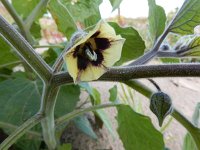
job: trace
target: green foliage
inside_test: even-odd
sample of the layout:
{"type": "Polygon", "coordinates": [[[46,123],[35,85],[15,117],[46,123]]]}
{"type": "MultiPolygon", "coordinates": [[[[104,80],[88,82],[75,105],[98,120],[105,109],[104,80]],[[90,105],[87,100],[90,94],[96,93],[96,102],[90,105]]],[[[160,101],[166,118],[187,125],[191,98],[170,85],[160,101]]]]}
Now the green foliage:
{"type": "Polygon", "coordinates": [[[181,38],[177,43],[174,49],[176,50],[179,55],[184,56],[193,56],[197,57],[200,56],[200,36],[185,36],[181,38]]]}
{"type": "Polygon", "coordinates": [[[118,92],[116,84],[115,86],[114,86],[110,89],[109,90],[110,95],[109,100],[109,101],[113,102],[117,101],[117,94],[118,92]]]}
{"type": "Polygon", "coordinates": [[[72,148],[71,144],[62,144],[64,145],[60,145],[58,148],[58,150],[71,150],[72,148]]]}
{"type": "Polygon", "coordinates": [[[91,125],[86,116],[80,116],[75,118],[74,117],[73,121],[78,129],[79,129],[87,135],[91,137],[92,138],[97,140],[97,136],[93,130],[91,125]]]}
{"type": "Polygon", "coordinates": [[[121,58],[116,64],[116,65],[120,65],[128,61],[130,61],[137,58],[142,55],[143,55],[145,47],[145,44],[143,40],[139,34],[134,28],[130,27],[123,28],[121,27],[117,24],[112,22],[113,23],[109,23],[115,30],[117,34],[119,34],[124,38],[126,39],[124,44],[123,46],[121,58]]]}
{"type": "Polygon", "coordinates": [[[149,24],[149,30],[151,37],[152,41],[155,42],[159,36],[163,33],[164,29],[165,29],[166,17],[164,9],[160,6],[156,5],[155,0],[148,0],[149,8],[149,18],[148,16],[149,24]]]}
{"type": "Polygon", "coordinates": [[[120,4],[121,4],[122,0],[110,0],[110,2],[113,8],[112,11],[113,11],[118,8],[119,8],[120,4]]]}
{"type": "Polygon", "coordinates": [[[139,150],[160,150],[164,149],[164,145],[163,138],[162,134],[157,131],[153,126],[149,118],[145,116],[139,114],[133,111],[131,107],[127,105],[119,105],[121,106],[117,106],[118,113],[117,117],[118,125],[119,126],[117,130],[120,137],[126,150],[134,150],[132,149],[139,150]]]}
{"type": "Polygon", "coordinates": [[[12,51],[13,51],[9,45],[0,38],[0,68],[6,67],[10,67],[16,65],[19,61],[12,51]]]}
{"type": "Polygon", "coordinates": [[[23,124],[22,123],[33,115],[38,111],[40,102],[41,93],[41,86],[37,84],[37,81],[32,81],[27,79],[19,78],[17,79],[12,79],[4,81],[0,83],[0,104],[1,102],[0,109],[0,120],[9,123],[17,125],[23,124]]]}
{"type": "Polygon", "coordinates": [[[40,1],[41,0],[13,0],[12,3],[12,4],[21,17],[24,19],[28,17],[32,11],[37,5],[40,1]]]}
{"type": "Polygon", "coordinates": [[[200,1],[198,0],[185,0],[185,1],[181,8],[174,19],[173,20],[169,28],[169,31],[183,35],[189,34],[193,34],[194,30],[194,26],[195,28],[199,23],[200,25],[200,15],[199,17],[200,9],[200,1]]]}
{"type": "Polygon", "coordinates": [[[61,1],[64,5],[69,11],[72,16],[76,22],[79,22],[83,24],[85,28],[93,25],[97,23],[101,18],[101,16],[99,10],[99,6],[102,2],[102,0],[83,0],[75,2],[72,3],[71,0],[61,0],[61,1]]]}
{"type": "Polygon", "coordinates": [[[183,149],[181,150],[198,150],[193,139],[189,133],[187,133],[184,138],[183,149]]]}
{"type": "Polygon", "coordinates": [[[48,8],[54,19],[58,27],[58,30],[61,32],[69,39],[73,33],[77,30],[76,25],[73,18],[72,17],[69,11],[62,3],[57,0],[50,0],[48,4],[48,8]]]}

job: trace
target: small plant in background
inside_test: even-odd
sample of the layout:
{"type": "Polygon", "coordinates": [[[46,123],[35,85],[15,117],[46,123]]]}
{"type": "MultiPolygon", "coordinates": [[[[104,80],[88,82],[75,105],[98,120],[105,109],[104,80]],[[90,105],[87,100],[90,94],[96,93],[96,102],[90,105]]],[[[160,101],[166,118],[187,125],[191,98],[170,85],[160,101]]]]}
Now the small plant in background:
{"type": "MultiPolygon", "coordinates": [[[[168,146],[164,144],[162,132],[169,125],[170,119],[163,127],[162,123],[166,115],[170,115],[186,128],[188,132],[185,137],[183,146],[185,150],[200,149],[199,104],[196,108],[192,121],[189,120],[172,105],[173,95],[171,98],[160,90],[158,85],[153,82],[159,91],[154,91],[136,79],[143,78],[166,77],[200,77],[200,63],[179,63],[179,60],[175,63],[156,65],[146,65],[146,63],[154,58],[183,58],[199,57],[200,49],[200,40],[199,36],[193,34],[194,28],[200,24],[200,0],[186,0],[171,21],[166,24],[166,17],[164,9],[156,4],[154,0],[148,0],[149,6],[148,28],[151,48],[146,49],[145,42],[140,35],[137,30],[132,27],[122,27],[114,22],[107,22],[102,21],[99,9],[102,0],[80,0],[76,1],[66,0],[14,0],[10,1],[6,0],[1,0],[2,5],[5,7],[12,19],[7,20],[0,14],[0,126],[1,128],[0,133],[3,137],[0,149],[5,150],[10,148],[26,150],[27,149],[47,149],[52,150],[56,149],[63,150],[74,149],[70,143],[62,144],[59,139],[63,131],[69,122],[73,122],[82,131],[94,139],[98,139],[88,119],[84,114],[91,111],[95,117],[95,122],[99,121],[107,127],[110,133],[114,135],[111,123],[104,111],[105,108],[111,107],[115,107],[117,111],[116,120],[118,124],[117,132],[126,150],[162,150],[168,146]],[[142,109],[133,103],[134,96],[131,90],[132,88],[151,100],[150,108],[158,118],[159,125],[162,127],[160,132],[155,128],[148,117],[136,112],[142,109]],[[119,94],[116,86],[110,89],[109,103],[102,103],[100,92],[88,83],[83,81],[113,81],[120,82],[123,93],[119,94]],[[46,29],[41,33],[41,18],[46,18],[55,21],[59,33],[50,34],[46,29]],[[88,92],[88,97],[86,101],[77,106],[80,99],[79,97],[82,91],[88,92]],[[164,40],[169,36],[185,40],[179,40],[173,45],[164,40]],[[47,39],[45,45],[38,42],[45,39],[41,35],[54,38],[54,43],[50,43],[51,40],[47,39]],[[45,52],[36,53],[36,48],[46,48],[45,52]],[[82,108],[86,103],[90,105],[82,108]],[[82,30],[81,35],[78,31],[82,30]]],[[[119,7],[122,0],[110,0],[114,10],[119,7]]],[[[121,24],[123,18],[119,18],[121,24]]]]}

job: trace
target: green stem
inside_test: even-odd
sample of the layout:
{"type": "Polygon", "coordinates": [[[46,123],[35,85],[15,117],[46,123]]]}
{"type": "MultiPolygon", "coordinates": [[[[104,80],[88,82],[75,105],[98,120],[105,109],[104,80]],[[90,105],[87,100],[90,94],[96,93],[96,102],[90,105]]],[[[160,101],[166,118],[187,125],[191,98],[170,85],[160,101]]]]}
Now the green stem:
{"type": "Polygon", "coordinates": [[[43,119],[41,123],[42,127],[43,135],[44,140],[50,150],[54,150],[55,149],[57,144],[56,145],[55,132],[55,126],[54,115],[54,111],[56,100],[57,95],[59,91],[59,87],[54,87],[54,86],[50,84],[51,85],[46,85],[43,92],[42,102],[41,106],[40,111],[41,112],[45,114],[45,118],[43,119]]]}
{"type": "Polygon", "coordinates": [[[2,142],[0,146],[0,150],[6,150],[13,144],[22,136],[24,135],[26,131],[27,131],[33,127],[37,124],[43,119],[43,115],[41,114],[36,114],[36,115],[32,117],[24,123],[16,130],[2,142]]]}
{"type": "Polygon", "coordinates": [[[9,0],[1,0],[2,3],[12,17],[20,29],[20,30],[22,34],[29,42],[33,43],[33,40],[29,30],[27,30],[27,28],[25,26],[23,21],[19,16],[16,11],[13,7],[8,1],[9,0]]]}
{"type": "Polygon", "coordinates": [[[35,19],[41,12],[42,8],[43,8],[47,5],[48,1],[49,0],[41,0],[38,4],[33,10],[30,15],[29,15],[25,21],[25,27],[27,30],[31,30],[30,29],[35,19]]]}
{"type": "MultiPolygon", "coordinates": [[[[101,81],[126,81],[131,79],[146,78],[165,77],[199,77],[200,75],[200,63],[196,63],[194,64],[175,64],[155,65],[142,65],[126,67],[118,67],[112,68],[97,80],[101,81]]],[[[68,83],[73,83],[73,81],[69,73],[65,72],[61,72],[56,74],[53,76],[52,82],[58,86],[58,85],[62,85],[68,83]]]]}
{"type": "Polygon", "coordinates": [[[56,120],[56,126],[59,126],[63,124],[71,119],[72,119],[87,112],[94,111],[100,109],[102,109],[110,107],[115,107],[121,104],[117,104],[111,103],[109,104],[105,104],[97,105],[82,109],[76,110],[65,115],[61,117],[56,120]]]}
{"type": "Polygon", "coordinates": [[[12,27],[4,18],[0,16],[0,35],[8,44],[12,46],[17,53],[32,69],[39,75],[42,80],[46,82],[51,80],[52,75],[52,71],[51,69],[41,57],[37,54],[29,43],[19,34],[17,30],[12,27]]]}
{"type": "MultiPolygon", "coordinates": [[[[177,110],[174,107],[174,110],[172,114],[171,115],[181,124],[186,128],[193,138],[195,142],[197,147],[198,147],[199,150],[200,148],[200,129],[199,129],[192,124],[192,122],[191,122],[182,114],[177,110]]],[[[150,99],[151,95],[155,92],[153,91],[152,90],[141,83],[137,81],[133,80],[129,80],[131,81],[123,81],[123,83],[129,86],[139,92],[145,96],[149,99],[150,99]]]]}
{"type": "MultiPolygon", "coordinates": [[[[16,126],[12,124],[3,122],[0,122],[0,128],[7,129],[12,131],[18,129],[19,127],[20,126],[16,126]]],[[[40,133],[33,131],[27,131],[26,133],[32,137],[36,138],[40,140],[42,140],[42,137],[40,133]]]]}
{"type": "Polygon", "coordinates": [[[33,45],[33,48],[64,48],[64,46],[62,45],[33,45]]]}

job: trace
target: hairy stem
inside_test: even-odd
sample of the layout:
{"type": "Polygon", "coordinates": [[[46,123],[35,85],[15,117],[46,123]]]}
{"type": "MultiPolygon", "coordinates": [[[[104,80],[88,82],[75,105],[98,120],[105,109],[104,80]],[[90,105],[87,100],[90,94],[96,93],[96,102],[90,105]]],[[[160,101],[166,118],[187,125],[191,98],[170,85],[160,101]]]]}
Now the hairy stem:
{"type": "Polygon", "coordinates": [[[17,30],[12,27],[4,18],[0,16],[0,34],[5,41],[15,49],[17,53],[32,69],[40,76],[42,80],[46,81],[46,82],[50,80],[52,75],[52,71],[51,69],[41,57],[37,54],[29,43],[19,34],[17,30]]]}
{"type": "Polygon", "coordinates": [[[27,30],[22,19],[20,18],[16,11],[13,7],[8,1],[9,0],[1,0],[2,3],[12,17],[18,26],[22,34],[29,42],[33,43],[33,40],[29,30],[27,30]]]}
{"type": "Polygon", "coordinates": [[[59,126],[68,121],[71,119],[72,119],[87,112],[94,111],[100,109],[102,109],[110,107],[115,107],[121,104],[117,104],[111,103],[109,104],[104,104],[93,106],[87,108],[76,110],[65,115],[61,117],[56,120],[56,126],[59,126]]]}
{"type": "Polygon", "coordinates": [[[54,111],[57,95],[59,91],[59,87],[53,87],[55,86],[50,84],[45,86],[43,93],[42,101],[40,111],[41,112],[45,114],[45,118],[43,119],[41,123],[42,127],[43,134],[44,140],[50,150],[54,150],[55,149],[57,144],[56,145],[55,132],[55,126],[54,115],[54,111]]]}
{"type": "MultiPolygon", "coordinates": [[[[200,63],[195,63],[197,64],[177,64],[157,65],[142,65],[127,67],[120,67],[112,68],[97,80],[101,81],[126,81],[132,79],[145,78],[164,77],[199,77],[200,75],[200,63]]],[[[58,73],[53,76],[52,81],[57,86],[65,84],[69,83],[67,84],[73,83],[73,81],[69,74],[66,72],[61,72],[63,73],[58,73]]]]}
{"type": "MultiPolygon", "coordinates": [[[[193,138],[198,148],[199,150],[200,148],[200,129],[199,129],[193,125],[191,121],[190,122],[187,118],[186,119],[184,115],[174,108],[174,110],[172,114],[171,115],[181,124],[186,128],[193,138]]],[[[134,89],[139,92],[143,95],[147,97],[149,100],[151,96],[151,95],[155,92],[151,90],[151,89],[139,82],[134,80],[130,80],[132,81],[123,81],[123,83],[134,89]]]]}
{"type": "Polygon", "coordinates": [[[24,135],[26,131],[27,131],[33,127],[37,124],[42,120],[44,116],[41,114],[37,114],[25,122],[16,130],[1,143],[0,148],[2,150],[6,150],[13,144],[22,136],[24,135]]]}
{"type": "MultiPolygon", "coordinates": [[[[19,126],[16,126],[12,124],[3,122],[0,121],[0,128],[5,129],[7,129],[13,131],[19,128],[19,126]]],[[[40,133],[33,131],[27,131],[26,134],[30,135],[32,137],[42,140],[42,137],[40,133]]]]}

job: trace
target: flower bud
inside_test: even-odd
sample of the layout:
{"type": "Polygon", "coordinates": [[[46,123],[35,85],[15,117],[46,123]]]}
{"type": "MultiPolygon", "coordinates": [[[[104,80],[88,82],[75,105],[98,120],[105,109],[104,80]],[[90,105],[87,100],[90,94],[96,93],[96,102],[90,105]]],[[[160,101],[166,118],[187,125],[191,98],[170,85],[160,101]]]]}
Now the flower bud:
{"type": "Polygon", "coordinates": [[[162,126],[162,124],[166,116],[172,113],[173,109],[171,98],[166,94],[160,91],[155,93],[151,96],[150,107],[151,111],[157,116],[159,122],[159,126],[162,126]]]}

